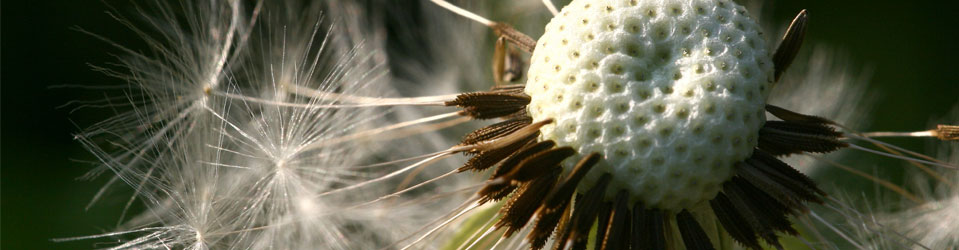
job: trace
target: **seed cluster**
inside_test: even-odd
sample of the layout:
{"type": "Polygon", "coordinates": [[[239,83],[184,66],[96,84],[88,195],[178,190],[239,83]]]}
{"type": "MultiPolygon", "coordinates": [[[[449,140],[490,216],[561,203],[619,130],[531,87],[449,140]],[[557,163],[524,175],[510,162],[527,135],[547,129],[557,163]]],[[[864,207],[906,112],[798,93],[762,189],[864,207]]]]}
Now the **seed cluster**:
{"type": "MultiPolygon", "coordinates": [[[[747,16],[743,7],[726,0],[700,0],[696,1],[654,0],[573,0],[549,23],[532,56],[525,93],[532,97],[527,111],[534,121],[553,119],[555,123],[542,127],[541,139],[555,141],[558,146],[570,146],[583,155],[596,151],[606,157],[584,179],[579,188],[582,193],[592,187],[603,173],[611,173],[610,190],[628,190],[631,199],[662,209],[687,208],[714,197],[723,183],[731,178],[733,165],[749,157],[757,143],[757,133],[765,120],[765,99],[773,81],[773,66],[759,27],[747,16]]],[[[576,160],[567,160],[564,164],[565,172],[571,171],[576,160]]],[[[607,200],[612,200],[616,192],[606,192],[607,200]]]]}

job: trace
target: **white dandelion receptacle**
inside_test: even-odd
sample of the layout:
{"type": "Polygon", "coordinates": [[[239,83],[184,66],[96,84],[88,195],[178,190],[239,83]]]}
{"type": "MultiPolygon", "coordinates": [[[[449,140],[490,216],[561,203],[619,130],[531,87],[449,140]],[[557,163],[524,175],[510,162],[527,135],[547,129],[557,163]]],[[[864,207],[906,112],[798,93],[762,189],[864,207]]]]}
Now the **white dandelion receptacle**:
{"type": "MultiPolygon", "coordinates": [[[[731,177],[733,164],[749,157],[757,143],[757,132],[765,120],[765,98],[773,81],[771,59],[758,25],[747,16],[744,7],[729,3],[709,1],[572,1],[549,23],[532,56],[526,93],[532,97],[528,112],[536,121],[551,117],[557,122],[542,129],[542,138],[556,141],[559,146],[571,146],[579,152],[599,152],[605,158],[584,181],[582,187],[591,187],[602,172],[612,173],[612,189],[628,189],[635,200],[664,209],[687,208],[715,196],[721,184],[731,177]]],[[[567,161],[566,168],[570,171],[576,161],[567,161]]],[[[611,200],[613,191],[606,194],[611,200]]]]}

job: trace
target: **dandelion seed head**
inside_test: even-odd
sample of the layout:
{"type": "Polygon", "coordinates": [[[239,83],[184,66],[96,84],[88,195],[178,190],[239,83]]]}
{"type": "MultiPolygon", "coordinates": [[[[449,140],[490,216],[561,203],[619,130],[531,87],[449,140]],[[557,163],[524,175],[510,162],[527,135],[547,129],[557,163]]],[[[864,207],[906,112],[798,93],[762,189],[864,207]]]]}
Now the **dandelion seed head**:
{"type": "MultiPolygon", "coordinates": [[[[96,125],[80,138],[122,182],[137,190],[133,201],[145,202],[147,212],[133,214],[116,232],[94,237],[118,237],[118,249],[188,248],[375,249],[414,245],[430,237],[444,237],[441,227],[459,227],[458,218],[473,209],[496,209],[501,215],[494,225],[506,238],[522,232],[536,250],[552,239],[561,250],[566,242],[582,249],[596,221],[597,247],[664,246],[706,247],[716,241],[721,226],[746,248],[760,249],[759,240],[780,248],[777,234],[797,234],[787,217],[807,212],[806,202],[822,202],[822,193],[811,180],[775,158],[810,149],[780,145],[790,139],[837,146],[813,152],[828,152],[844,145],[828,124],[765,120],[764,104],[772,86],[774,66],[759,29],[741,7],[729,1],[575,1],[550,22],[532,57],[528,85],[496,86],[493,91],[449,95],[465,87],[487,82],[472,45],[478,28],[445,21],[447,13],[424,6],[423,36],[429,50],[392,51],[388,43],[421,41],[404,35],[405,19],[350,1],[299,4],[293,1],[223,2],[184,1],[183,15],[161,2],[152,24],[160,26],[161,36],[147,39],[159,56],[131,52],[133,75],[116,74],[135,83],[156,82],[158,88],[134,86],[148,97],[133,103],[135,114],[96,125]],[[433,132],[476,119],[506,119],[470,133],[460,144],[433,132]],[[489,181],[475,186],[461,181],[470,177],[454,173],[496,167],[489,181]],[[116,135],[120,151],[102,147],[94,137],[116,135]],[[435,162],[461,160],[460,152],[472,158],[458,170],[435,162]],[[152,71],[169,82],[139,80],[141,72],[152,71]],[[433,110],[460,105],[463,111],[428,116],[433,110]],[[485,110],[516,112],[479,117],[485,110]],[[507,198],[504,207],[481,204],[507,198]],[[632,229],[638,240],[622,241],[632,229]],[[790,125],[814,131],[792,133],[790,125]],[[440,93],[430,97],[388,97],[440,93]],[[765,128],[767,144],[757,143],[765,128]],[[131,135],[131,126],[144,133],[131,135]]],[[[515,237],[503,245],[513,247],[525,244],[515,237]]],[[[502,26],[488,20],[483,23],[501,33],[502,26]]],[[[776,59],[776,80],[785,67],[776,59]]]]}
{"type": "MultiPolygon", "coordinates": [[[[715,1],[640,1],[635,4],[624,1],[572,1],[549,23],[532,56],[526,92],[531,98],[528,111],[535,121],[554,118],[557,123],[542,128],[542,139],[554,140],[561,146],[571,145],[580,152],[600,152],[606,157],[597,168],[603,169],[587,176],[581,187],[591,187],[603,172],[613,173],[612,189],[629,189],[635,198],[659,208],[671,209],[691,206],[716,195],[718,185],[731,177],[733,164],[747,158],[757,144],[756,135],[765,118],[764,107],[765,99],[772,84],[772,63],[759,27],[747,16],[744,7],[729,3],[721,5],[715,1]]],[[[576,161],[567,161],[566,170],[571,171],[576,161]]],[[[611,200],[614,194],[610,192],[606,197],[611,200]]]]}

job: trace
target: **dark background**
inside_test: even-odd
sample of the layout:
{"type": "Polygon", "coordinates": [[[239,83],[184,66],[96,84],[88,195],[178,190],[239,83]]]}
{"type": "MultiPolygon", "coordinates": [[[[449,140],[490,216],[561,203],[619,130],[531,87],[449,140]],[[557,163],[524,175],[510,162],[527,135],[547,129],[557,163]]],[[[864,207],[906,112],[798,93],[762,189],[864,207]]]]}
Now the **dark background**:
{"type": "MultiPolygon", "coordinates": [[[[53,238],[90,235],[109,231],[116,223],[128,193],[115,191],[88,211],[84,208],[105,180],[77,180],[93,165],[83,162],[94,160],[71,137],[79,128],[108,117],[110,110],[84,110],[70,114],[70,108],[56,108],[70,101],[103,99],[103,95],[94,90],[73,87],[50,88],[59,85],[103,86],[123,83],[90,70],[87,64],[104,65],[115,61],[109,53],[119,52],[107,44],[74,29],[79,27],[104,36],[135,49],[143,43],[105,13],[108,4],[95,1],[52,0],[48,1],[4,1],[2,8],[2,63],[2,145],[1,186],[2,194],[0,249],[84,249],[97,247],[92,241],[52,242],[53,238]]],[[[826,43],[846,51],[856,64],[848,66],[850,70],[858,71],[865,67],[873,69],[868,88],[878,93],[875,109],[856,112],[870,112],[870,130],[910,131],[925,128],[930,118],[942,116],[959,101],[959,54],[957,37],[959,22],[953,8],[917,1],[843,1],[818,0],[779,2],[765,6],[772,9],[773,23],[786,23],[801,8],[810,9],[811,21],[807,42],[826,43]]],[[[896,168],[880,168],[876,173],[897,183],[901,180],[901,164],[869,158],[851,163],[865,167],[889,165],[896,168]]],[[[906,139],[890,141],[923,152],[929,140],[906,139]]],[[[134,16],[129,2],[108,2],[120,12],[134,16]]],[[[803,51],[809,53],[809,45],[803,51]]]]}

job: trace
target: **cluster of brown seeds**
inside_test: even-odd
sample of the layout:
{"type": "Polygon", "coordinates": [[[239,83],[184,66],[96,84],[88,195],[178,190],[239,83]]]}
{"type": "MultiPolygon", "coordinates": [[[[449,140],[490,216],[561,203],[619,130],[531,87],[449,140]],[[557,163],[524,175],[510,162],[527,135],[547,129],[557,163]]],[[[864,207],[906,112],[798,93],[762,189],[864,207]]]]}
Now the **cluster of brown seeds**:
{"type": "MultiPolygon", "coordinates": [[[[505,229],[503,236],[510,237],[537,217],[527,238],[533,250],[542,248],[553,235],[557,249],[564,249],[568,245],[578,250],[586,246],[591,226],[598,221],[597,249],[664,249],[674,223],[688,249],[712,249],[712,243],[689,210],[672,211],[650,208],[641,203],[630,204],[626,190],[608,190],[611,175],[605,174],[597,184],[584,193],[575,192],[582,178],[601,160],[600,154],[592,153],[582,158],[570,173],[563,173],[560,163],[578,152],[569,147],[557,147],[553,141],[538,141],[538,130],[523,130],[534,125],[531,118],[521,110],[505,115],[506,120],[474,131],[463,138],[462,145],[495,144],[501,140],[506,142],[496,146],[467,151],[472,156],[459,171],[480,171],[495,167],[488,184],[478,192],[480,204],[509,198],[500,211],[502,217],[494,226],[505,229]],[[604,201],[604,195],[608,192],[616,192],[614,201],[604,201]],[[504,139],[509,136],[519,139],[504,139]]],[[[709,201],[709,207],[730,236],[747,248],[760,249],[759,238],[774,246],[779,246],[777,232],[795,235],[787,216],[800,214],[808,210],[805,204],[809,202],[821,203],[823,193],[810,179],[776,158],[793,153],[810,152],[830,152],[846,145],[838,139],[840,134],[830,127],[831,122],[822,118],[795,113],[769,104],[766,110],[783,120],[767,122],[760,133],[760,144],[749,159],[737,164],[734,177],[722,185],[722,192],[709,201]]],[[[464,99],[469,96],[475,97],[476,102],[467,101],[456,104],[464,107],[464,114],[493,110],[508,110],[505,104],[513,102],[501,90],[464,94],[464,99]]]]}

